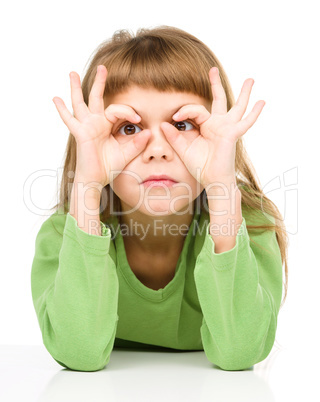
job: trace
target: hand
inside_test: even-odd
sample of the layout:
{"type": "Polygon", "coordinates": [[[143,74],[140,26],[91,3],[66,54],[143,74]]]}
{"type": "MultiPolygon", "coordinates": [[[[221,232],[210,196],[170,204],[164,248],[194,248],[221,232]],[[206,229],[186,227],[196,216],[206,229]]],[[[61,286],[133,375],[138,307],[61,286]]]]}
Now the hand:
{"type": "Polygon", "coordinates": [[[124,167],[144,149],[150,134],[146,135],[147,130],[140,131],[133,140],[123,144],[120,144],[111,133],[113,125],[120,119],[126,119],[133,123],[139,122],[141,117],[137,115],[133,109],[127,105],[113,104],[104,109],[104,103],[103,96],[105,88],[105,84],[108,72],[105,66],[99,65],[97,71],[96,76],[91,90],[89,95],[88,106],[84,102],[79,75],[75,72],[70,72],[71,91],[72,105],[75,117],[69,112],[61,98],[55,97],[53,99],[61,118],[68,128],[70,132],[75,138],[77,145],[77,159],[75,176],[86,184],[100,189],[110,183],[110,172],[118,170],[117,174],[113,173],[113,179],[122,171],[124,167]]]}
{"type": "Polygon", "coordinates": [[[222,180],[236,177],[235,166],[236,142],[255,123],[265,104],[265,101],[258,101],[245,119],[241,120],[246,110],[254,80],[250,79],[245,80],[239,97],[235,105],[227,113],[227,100],[225,92],[221,82],[218,69],[214,67],[209,70],[209,75],[213,97],[211,113],[202,105],[188,105],[184,106],[178,111],[179,117],[172,116],[175,121],[181,121],[187,119],[193,119],[200,127],[200,135],[192,141],[187,139],[185,135],[171,124],[163,122],[161,126],[166,136],[168,141],[175,150],[191,174],[199,181],[199,177],[197,177],[197,169],[200,169],[200,182],[205,188],[212,183],[218,180],[222,180]]]}

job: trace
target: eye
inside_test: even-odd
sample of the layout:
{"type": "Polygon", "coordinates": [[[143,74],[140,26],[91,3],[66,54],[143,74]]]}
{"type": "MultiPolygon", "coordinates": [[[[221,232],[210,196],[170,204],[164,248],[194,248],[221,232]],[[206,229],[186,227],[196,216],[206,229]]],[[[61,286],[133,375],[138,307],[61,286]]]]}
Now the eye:
{"type": "MultiPolygon", "coordinates": [[[[116,131],[125,136],[136,134],[141,131],[142,131],[137,125],[130,122],[127,122],[118,128],[116,131]],[[136,129],[137,127],[139,130],[138,132],[136,129]],[[123,130],[125,131],[120,131],[123,130]]],[[[196,129],[196,126],[192,123],[186,120],[182,120],[184,121],[174,122],[173,125],[180,131],[189,131],[193,129],[196,129]],[[189,129],[188,127],[189,124],[189,129]]]]}
{"type": "Polygon", "coordinates": [[[195,125],[191,123],[186,120],[181,120],[183,121],[175,122],[173,125],[180,131],[189,131],[196,128],[195,125]],[[186,123],[190,125],[192,127],[188,129],[186,129],[186,123]]]}
{"type": "Polygon", "coordinates": [[[137,132],[143,131],[135,124],[131,123],[127,124],[125,124],[121,126],[121,127],[117,129],[117,132],[119,132],[124,135],[132,135],[137,133],[136,128],[137,127],[140,131],[137,132]],[[124,132],[121,132],[122,129],[124,129],[124,132]]]}

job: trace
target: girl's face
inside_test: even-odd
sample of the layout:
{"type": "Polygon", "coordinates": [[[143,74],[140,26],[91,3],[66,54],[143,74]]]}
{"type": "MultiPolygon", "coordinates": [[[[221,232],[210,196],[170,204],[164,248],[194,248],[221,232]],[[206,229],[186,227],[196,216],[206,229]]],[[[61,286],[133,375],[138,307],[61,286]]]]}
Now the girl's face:
{"type": "Polygon", "coordinates": [[[150,216],[161,216],[174,214],[178,211],[192,213],[194,200],[205,188],[191,175],[178,155],[168,141],[160,126],[160,122],[168,122],[173,124],[188,140],[193,141],[200,134],[197,124],[192,120],[186,120],[177,122],[171,117],[185,104],[202,104],[210,111],[210,103],[205,99],[191,93],[171,92],[160,92],[154,89],[144,89],[137,86],[131,86],[128,90],[105,98],[105,108],[111,104],[121,104],[130,106],[141,118],[140,123],[134,124],[124,119],[119,120],[113,125],[112,134],[121,145],[130,141],[144,129],[149,129],[152,133],[143,151],[127,164],[121,173],[111,181],[110,186],[121,201],[122,212],[133,213],[139,211],[150,216]],[[141,183],[151,175],[166,175],[172,178],[177,182],[173,186],[147,187],[141,183]]]}

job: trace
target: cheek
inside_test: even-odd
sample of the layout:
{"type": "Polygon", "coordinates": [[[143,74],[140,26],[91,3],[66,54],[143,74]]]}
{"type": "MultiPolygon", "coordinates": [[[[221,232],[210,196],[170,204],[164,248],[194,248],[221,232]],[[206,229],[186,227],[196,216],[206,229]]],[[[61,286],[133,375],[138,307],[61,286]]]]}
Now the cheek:
{"type": "Polygon", "coordinates": [[[203,191],[204,187],[198,182],[194,179],[186,181],[183,186],[181,183],[181,191],[180,189],[181,194],[187,194],[194,199],[203,191]]]}
{"type": "Polygon", "coordinates": [[[124,198],[129,197],[138,192],[140,188],[140,183],[143,179],[135,172],[129,168],[124,169],[114,180],[110,182],[110,186],[116,195],[120,198],[124,198]]]}
{"type": "Polygon", "coordinates": [[[204,186],[198,181],[188,172],[189,174],[189,176],[185,183],[185,189],[181,190],[184,193],[192,194],[192,198],[194,199],[198,197],[204,189],[204,186]]]}
{"type": "Polygon", "coordinates": [[[186,167],[187,175],[186,181],[190,187],[193,191],[195,193],[199,191],[200,188],[200,193],[204,188],[204,187],[200,182],[200,170],[199,172],[199,176],[198,180],[192,175],[191,174],[186,167]]]}

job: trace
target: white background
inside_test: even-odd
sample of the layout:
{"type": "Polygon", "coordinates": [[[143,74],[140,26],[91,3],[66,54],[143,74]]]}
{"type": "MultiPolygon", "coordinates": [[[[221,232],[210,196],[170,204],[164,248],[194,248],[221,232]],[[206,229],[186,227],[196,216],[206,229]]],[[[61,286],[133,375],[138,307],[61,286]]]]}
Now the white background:
{"type": "MultiPolygon", "coordinates": [[[[261,185],[283,214],[289,233],[289,285],[288,298],[278,317],[277,343],[291,352],[278,355],[283,364],[297,364],[297,370],[308,370],[309,375],[317,369],[319,330],[319,301],[318,294],[320,262],[318,257],[319,241],[319,188],[318,181],[319,143],[319,99],[320,81],[318,14],[316,1],[216,1],[164,1],[160,2],[134,1],[61,1],[49,2],[29,0],[11,2],[1,6],[1,123],[1,258],[0,297],[1,319],[0,345],[42,345],[42,339],[32,302],[30,278],[36,235],[42,223],[50,214],[49,210],[56,202],[57,182],[63,166],[63,157],[69,132],[60,118],[52,100],[54,96],[62,97],[71,112],[69,73],[76,70],[83,79],[86,62],[98,45],[119,29],[129,29],[134,32],[141,27],[154,27],[160,25],[173,25],[190,32],[208,45],[220,60],[230,80],[236,100],[246,77],[255,80],[246,115],[258,100],[263,99],[267,102],[256,123],[245,135],[245,144],[256,169],[261,185]]],[[[283,379],[278,378],[279,388],[283,379]]]]}

